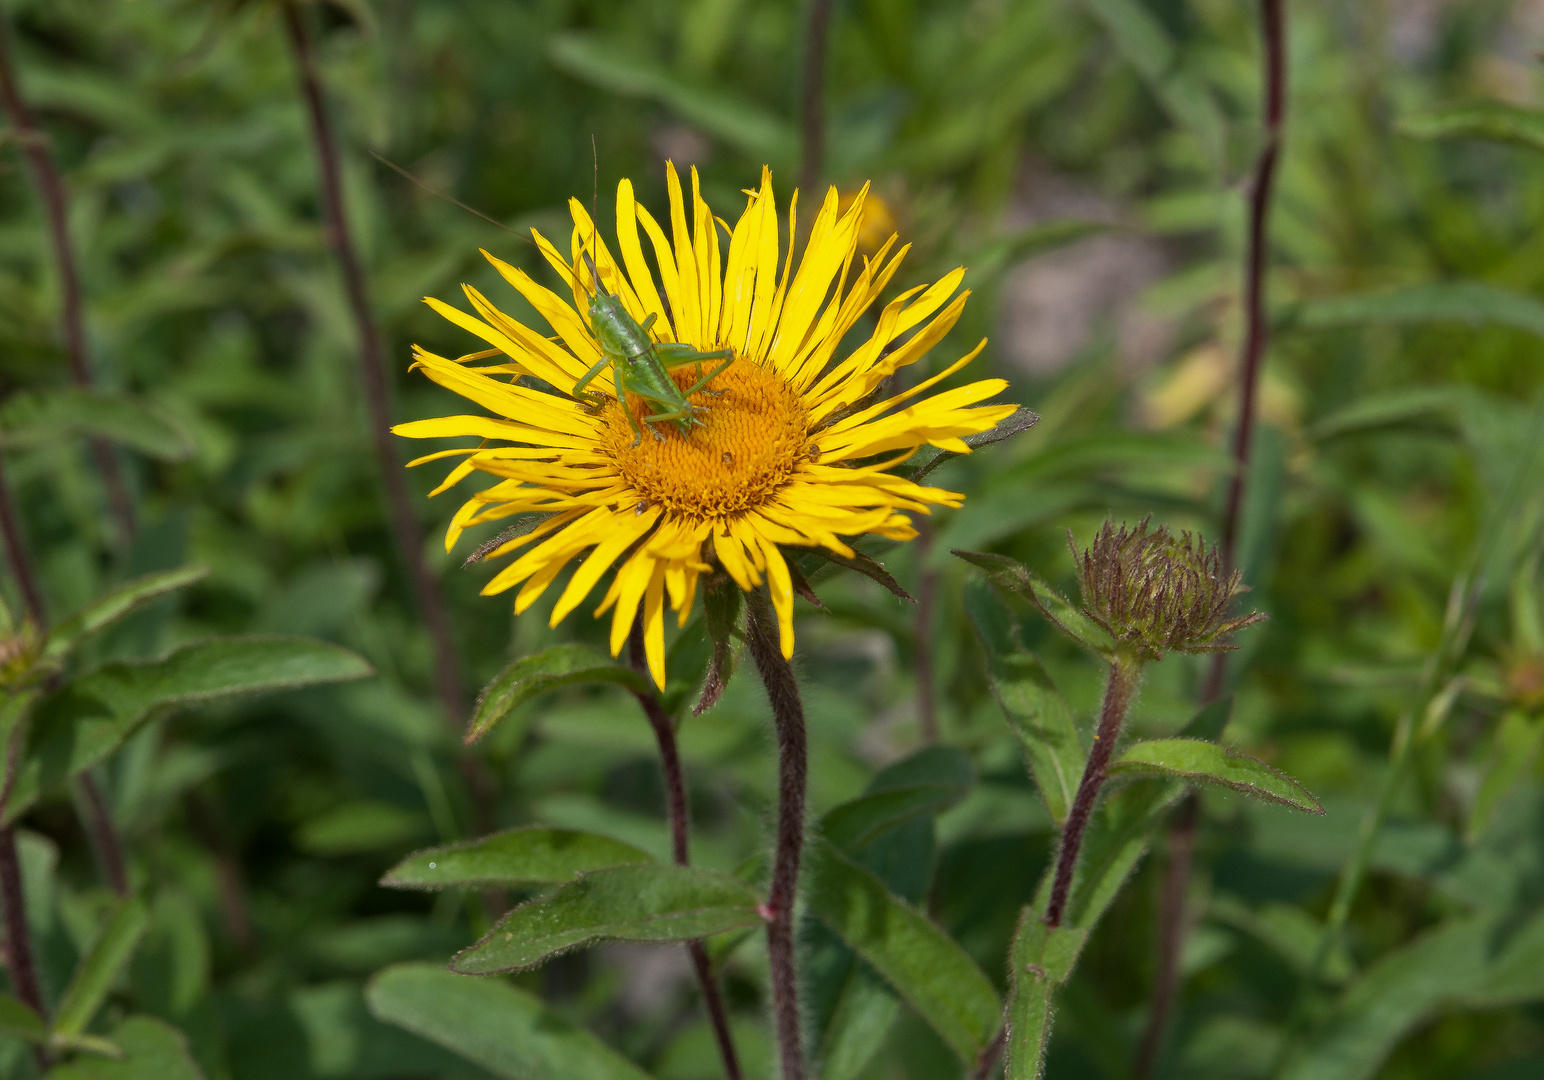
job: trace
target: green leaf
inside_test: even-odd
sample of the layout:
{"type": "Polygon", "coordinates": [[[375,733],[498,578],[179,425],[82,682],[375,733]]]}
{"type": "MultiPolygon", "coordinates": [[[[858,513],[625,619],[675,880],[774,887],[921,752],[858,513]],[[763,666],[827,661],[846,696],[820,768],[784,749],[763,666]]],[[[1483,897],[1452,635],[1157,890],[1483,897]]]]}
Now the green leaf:
{"type": "Polygon", "coordinates": [[[634,846],[595,833],[535,826],[511,829],[479,839],[416,852],[388,871],[379,884],[390,888],[433,890],[449,888],[481,888],[569,882],[582,873],[627,864],[652,863],[652,857],[634,846]]]}
{"type": "Polygon", "coordinates": [[[1021,740],[1026,763],[1053,820],[1060,827],[1065,821],[1085,765],[1085,754],[1079,740],[1072,711],[1038,660],[1018,645],[1017,628],[995,597],[978,591],[967,592],[967,606],[976,630],[987,650],[990,682],[999,706],[1021,740]]]}
{"type": "Polygon", "coordinates": [[[163,595],[202,580],[210,572],[207,566],[196,565],[142,576],[123,584],[56,626],[49,632],[43,654],[50,658],[64,655],[84,637],[103,629],[163,595]]]}
{"type": "Polygon", "coordinates": [[[809,864],[806,892],[811,910],[878,972],[965,1062],[972,1063],[996,1032],[1002,1007],[994,988],[967,953],[923,914],[890,892],[876,876],[847,859],[830,843],[819,839],[806,848],[809,864]]]}
{"type": "Polygon", "coordinates": [[[1168,33],[1156,16],[1136,0],[1085,0],[1086,4],[1105,27],[1123,58],[1135,68],[1173,120],[1198,138],[1211,161],[1220,169],[1224,165],[1226,135],[1223,115],[1207,86],[1180,62],[1178,51],[1168,33]]]}
{"type": "Polygon", "coordinates": [[[1214,741],[1220,738],[1231,717],[1233,697],[1228,695],[1211,702],[1197,711],[1178,733],[1179,737],[1214,741]]]}
{"type": "Polygon", "coordinates": [[[4,808],[3,821],[12,822],[47,789],[63,782],[109,756],[158,709],[198,703],[238,695],[268,692],[365,677],[373,671],[361,657],[339,646],[300,638],[230,638],[183,646],[158,661],[111,663],[81,676],[38,705],[29,733],[24,757],[4,808]]]}
{"type": "Polygon", "coordinates": [[[70,436],[102,437],[160,460],[177,461],[191,456],[195,448],[186,433],[152,406],[128,396],[70,387],[42,393],[22,393],[10,397],[0,409],[0,445],[15,447],[42,445],[70,436]]]}
{"type": "MultiPolygon", "coordinates": [[[[1106,798],[1095,814],[1085,837],[1064,926],[1093,929],[1145,852],[1153,834],[1170,806],[1186,792],[1186,784],[1175,781],[1137,780],[1106,798]]],[[[1052,880],[1049,871],[1037,896],[1037,909],[1043,911],[1052,880]]]]}
{"type": "Polygon", "coordinates": [[[1369,1080],[1405,1034],[1456,1003],[1457,996],[1483,979],[1495,924],[1489,917],[1451,920],[1382,958],[1342,995],[1323,1026],[1298,1043],[1280,1075],[1283,1080],[1369,1080]]]}
{"type": "Polygon", "coordinates": [[[582,683],[610,683],[643,693],[652,692],[652,686],[645,678],[632,670],[614,664],[582,645],[566,644],[552,647],[511,663],[485,687],[477,702],[464,742],[467,746],[475,743],[522,704],[541,694],[560,687],[582,683]]]}
{"type": "Polygon", "coordinates": [[[52,1034],[68,1038],[82,1034],[106,998],[119,975],[132,957],[148,926],[149,913],[145,903],[137,898],[128,898],[119,903],[89,951],[77,968],[57,1008],[52,1025],[52,1034]]]}
{"type": "Polygon", "coordinates": [[[1047,927],[1037,910],[1024,906],[1010,951],[1010,996],[1006,1012],[1007,1030],[1005,1080],[1038,1080],[1042,1076],[1044,1055],[1050,1036],[1055,992],[1069,977],[1089,933],[1083,928],[1047,927]]]}
{"type": "Polygon", "coordinates": [[[512,908],[484,938],[452,958],[451,969],[466,974],[485,974],[529,968],[567,950],[607,940],[666,942],[694,940],[760,922],[758,893],[748,884],[730,876],[701,868],[645,864],[620,866],[587,873],[552,894],[512,908]]]}
{"type": "Polygon", "coordinates": [[[47,1080],[203,1080],[203,1074],[190,1055],[185,1037],[179,1030],[160,1020],[146,1016],[132,1016],[120,1023],[111,1033],[108,1040],[92,1040],[102,1051],[113,1046],[123,1055],[116,1059],[97,1057],[81,1057],[56,1067],[47,1074],[47,1080]]]}
{"type": "Polygon", "coordinates": [[[868,966],[855,961],[850,967],[847,978],[818,1050],[820,1080],[855,1080],[882,1047],[901,1010],[901,1001],[868,966]]]}
{"type": "Polygon", "coordinates": [[[479,979],[448,972],[438,965],[412,963],[393,966],[377,974],[368,985],[365,996],[371,1012],[380,1020],[407,1030],[448,1049],[507,1080],[649,1080],[648,1075],[587,1032],[549,1011],[537,996],[501,980],[479,979]]]}
{"type": "Polygon", "coordinates": [[[568,74],[596,86],[621,95],[655,100],[671,109],[691,125],[763,161],[786,161],[792,159],[795,143],[793,131],[778,117],[720,90],[685,83],[657,63],[640,57],[622,44],[579,33],[560,33],[553,37],[547,51],[553,63],[568,74]]]}
{"type": "Polygon", "coordinates": [[[733,675],[735,664],[734,638],[738,631],[739,620],[744,604],[744,592],[730,579],[723,577],[708,584],[704,593],[704,619],[708,636],[712,646],[712,655],[699,697],[692,709],[692,715],[699,716],[717,703],[733,675]]]}
{"type": "Polygon", "coordinates": [[[1109,768],[1110,778],[1126,775],[1150,775],[1178,777],[1201,783],[1221,786],[1309,813],[1324,814],[1323,807],[1309,792],[1289,776],[1250,756],[1220,745],[1195,739],[1174,738],[1139,742],[1128,747],[1109,768]]]}
{"type": "Polygon", "coordinates": [[[1401,133],[1424,139],[1467,138],[1500,141],[1537,150],[1544,150],[1544,115],[1533,109],[1522,108],[1497,101],[1478,101],[1446,107],[1429,113],[1404,118],[1397,126],[1401,133]]]}
{"type": "Polygon", "coordinates": [[[1004,594],[1019,596],[1029,601],[1054,625],[1072,639],[1102,657],[1113,656],[1113,644],[1107,632],[1067,600],[1013,559],[995,554],[952,549],[952,553],[981,570],[991,584],[1004,594]]]}
{"type": "Polygon", "coordinates": [[[811,548],[801,553],[800,558],[809,560],[809,568],[817,565],[820,560],[835,566],[852,570],[875,581],[899,598],[912,603],[916,602],[906,589],[885,569],[884,565],[865,553],[855,550],[851,558],[824,548],[811,548]]]}
{"type": "MultiPolygon", "coordinates": [[[[1040,419],[1039,415],[1020,405],[1013,413],[988,430],[964,437],[962,441],[973,449],[1004,441],[1033,427],[1040,419]]],[[[942,464],[962,454],[929,446],[923,448],[909,461],[895,470],[897,474],[902,475],[915,482],[919,482],[942,464]]]]}
{"type": "Polygon", "coordinates": [[[1519,709],[1511,709],[1503,716],[1496,729],[1481,781],[1472,806],[1466,829],[1466,838],[1472,843],[1483,834],[1499,804],[1526,776],[1530,775],[1544,745],[1544,716],[1530,716],[1519,709]]]}
{"type": "Polygon", "coordinates": [[[1445,281],[1338,298],[1303,302],[1294,311],[1297,325],[1307,328],[1324,328],[1371,323],[1416,324],[1439,322],[1460,322],[1475,325],[1501,325],[1544,337],[1544,303],[1532,297],[1478,281],[1445,281]]]}
{"type": "Polygon", "coordinates": [[[331,856],[403,848],[426,839],[430,836],[429,822],[421,812],[381,800],[359,799],[342,803],[304,822],[295,832],[296,847],[309,854],[331,856]]]}
{"type": "Polygon", "coordinates": [[[48,1038],[48,1029],[41,1017],[22,1001],[12,995],[0,993],[0,1035],[16,1038],[33,1044],[44,1044],[48,1038]]]}
{"type": "Polygon", "coordinates": [[[967,753],[957,748],[927,747],[881,772],[861,796],[832,808],[822,819],[820,829],[825,838],[846,854],[851,855],[899,825],[923,816],[933,816],[958,803],[967,795],[976,778],[967,753]]]}

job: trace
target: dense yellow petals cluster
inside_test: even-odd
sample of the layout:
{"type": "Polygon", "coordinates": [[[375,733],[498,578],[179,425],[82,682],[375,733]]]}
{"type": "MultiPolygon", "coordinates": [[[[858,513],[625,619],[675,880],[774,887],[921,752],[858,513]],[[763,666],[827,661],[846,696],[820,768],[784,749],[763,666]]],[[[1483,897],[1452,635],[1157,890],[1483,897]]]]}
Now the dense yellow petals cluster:
{"type": "MultiPolygon", "coordinates": [[[[620,182],[616,206],[618,259],[599,237],[583,204],[572,199],[573,228],[568,259],[537,232],[537,247],[572,289],[572,304],[505,261],[483,254],[549,324],[552,337],[508,317],[471,286],[463,287],[476,316],[430,298],[431,307],[493,348],[451,360],[415,347],[415,367],[492,414],[453,416],[400,424],[393,431],[413,438],[476,437],[481,445],[427,455],[410,464],[463,456],[435,495],[478,471],[497,479],[460,506],[446,534],[448,551],[466,528],[516,517],[528,525],[489,554],[517,554],[483,589],[493,595],[518,585],[515,612],[524,612],[572,564],[576,564],[551,614],[555,626],[616,568],[596,616],[612,611],[611,650],[619,652],[641,610],[646,657],[655,682],[664,685],[664,611],[666,599],[685,625],[701,575],[720,568],[746,591],[767,584],[780,624],[782,653],[791,657],[793,589],[782,546],[819,546],[850,555],[845,539],[872,533],[902,541],[915,536],[908,514],[961,503],[962,497],[887,472],[925,444],[966,453],[963,437],[990,429],[1013,412],[1013,405],[980,405],[1006,387],[995,378],[924,396],[980,353],[981,345],[943,371],[883,400],[869,401],[889,376],[922,358],[957,322],[969,292],[959,290],[964,269],[900,294],[882,309],[872,334],[846,357],[835,350],[887,286],[907,251],[892,237],[855,268],[864,192],[841,211],[836,190],[829,191],[794,267],[797,194],[789,208],[785,248],[768,170],[733,229],[714,217],[700,194],[693,169],[690,214],[674,167],[666,165],[671,215],[664,227],[636,202],[630,180],[620,182]],[[685,435],[669,424],[637,443],[625,409],[640,418],[653,409],[641,400],[618,402],[609,367],[588,386],[606,396],[601,406],[571,397],[573,386],[602,356],[587,319],[594,282],[585,254],[598,270],[601,289],[619,298],[657,342],[682,342],[706,352],[732,348],[735,361],[692,400],[701,423],[685,435]],[[657,277],[646,259],[639,226],[652,249],[657,277]]],[[[688,367],[673,374],[684,391],[698,374],[688,367]]]]}

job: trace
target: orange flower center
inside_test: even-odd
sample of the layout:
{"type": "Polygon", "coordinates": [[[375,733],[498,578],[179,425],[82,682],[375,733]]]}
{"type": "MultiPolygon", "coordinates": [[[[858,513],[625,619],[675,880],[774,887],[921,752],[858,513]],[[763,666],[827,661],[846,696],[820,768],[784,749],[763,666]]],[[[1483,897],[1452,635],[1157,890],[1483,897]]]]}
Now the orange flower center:
{"type": "MultiPolygon", "coordinates": [[[[661,410],[653,404],[630,394],[627,408],[643,429],[643,438],[634,446],[636,434],[626,415],[615,404],[608,408],[604,441],[622,476],[639,493],[641,500],[671,513],[700,519],[730,517],[761,505],[786,483],[807,454],[806,411],[796,390],[775,373],[752,361],[738,359],[708,386],[691,397],[697,421],[686,434],[671,420],[645,424],[643,418],[661,410]]],[[[702,377],[695,367],[686,367],[671,374],[683,391],[702,377]]]]}

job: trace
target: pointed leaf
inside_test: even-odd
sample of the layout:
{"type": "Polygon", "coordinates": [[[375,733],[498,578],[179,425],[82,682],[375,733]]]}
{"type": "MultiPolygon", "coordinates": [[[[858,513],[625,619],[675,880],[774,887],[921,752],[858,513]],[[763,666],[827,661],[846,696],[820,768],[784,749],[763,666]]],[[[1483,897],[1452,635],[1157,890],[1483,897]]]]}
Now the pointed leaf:
{"type": "Polygon", "coordinates": [[[0,1035],[16,1038],[33,1044],[44,1044],[48,1038],[48,1029],[41,1017],[22,1001],[12,995],[0,993],[0,1035]]]}
{"type": "MultiPolygon", "coordinates": [[[[1039,421],[1040,416],[1020,405],[1013,413],[988,430],[964,437],[962,441],[973,449],[1003,441],[1030,429],[1039,421]]],[[[938,467],[961,454],[929,446],[923,448],[909,461],[893,471],[915,482],[919,482],[938,467]]],[[[1086,235],[1103,227],[1083,228],[1077,235],[1086,235]]],[[[1069,223],[1076,226],[1086,226],[1091,223],[1069,223]]]]}
{"type": "Polygon", "coordinates": [[[297,638],[236,638],[232,637],[184,646],[157,661],[112,663],[82,675],[39,704],[28,737],[24,757],[4,808],[3,821],[12,822],[48,788],[63,782],[107,757],[158,709],[239,695],[282,690],[361,678],[373,671],[359,655],[332,644],[297,638]]]}
{"type": "Polygon", "coordinates": [[[0,409],[0,444],[11,446],[41,445],[69,436],[101,437],[161,460],[175,461],[189,458],[195,448],[185,432],[151,405],[127,395],[68,387],[41,393],[22,393],[9,398],[0,409]]]}
{"type": "Polygon", "coordinates": [[[1178,733],[1179,737],[1214,741],[1220,738],[1230,719],[1233,703],[1233,696],[1229,695],[1209,703],[1198,710],[1178,733]]]}
{"type": "Polygon", "coordinates": [[[717,703],[733,674],[735,663],[734,640],[743,606],[744,595],[741,589],[725,575],[709,585],[704,593],[704,617],[709,638],[712,644],[712,655],[699,698],[692,710],[693,716],[699,716],[717,703]]]}
{"type": "Polygon", "coordinates": [[[1051,622],[1075,641],[1102,657],[1113,655],[1113,643],[1104,629],[1015,560],[1001,555],[953,549],[952,553],[977,567],[1000,592],[1021,597],[1029,601],[1051,622]]]}
{"type": "Polygon", "coordinates": [[[609,940],[644,942],[688,941],[761,922],[758,893],[749,885],[728,875],[689,866],[630,865],[589,872],[549,895],[515,907],[480,941],[452,958],[451,969],[465,974],[487,974],[531,967],[570,949],[609,940]]]}
{"type": "Polygon", "coordinates": [[[851,855],[897,826],[919,817],[935,815],[963,800],[976,780],[968,753],[957,748],[927,747],[888,767],[871,782],[864,794],[829,810],[821,822],[821,831],[825,838],[846,854],[851,855]]]}
{"type": "Polygon", "coordinates": [[[1108,776],[1149,775],[1180,777],[1197,782],[1225,787],[1309,813],[1324,814],[1323,807],[1309,792],[1289,776],[1250,756],[1217,744],[1194,739],[1176,738],[1139,742],[1128,747],[1110,767],[1108,776]]]}
{"type": "Polygon", "coordinates": [[[1016,628],[994,597],[971,591],[966,598],[973,624],[987,649],[990,682],[999,706],[1021,740],[1026,762],[1050,814],[1059,827],[1065,822],[1086,761],[1071,710],[1036,657],[1018,646],[1016,628]]]}
{"type": "Polygon", "coordinates": [[[1464,138],[1500,141],[1536,150],[1544,150],[1544,115],[1537,110],[1519,107],[1498,101],[1488,100],[1450,106],[1428,113],[1406,118],[1398,126],[1403,134],[1425,139],[1464,138]]]}
{"type": "Polygon", "coordinates": [[[847,979],[818,1051],[820,1080],[852,1080],[861,1075],[868,1064],[881,1048],[901,1010],[901,1002],[891,989],[866,965],[855,961],[850,967],[847,979]]]}
{"type": "Polygon", "coordinates": [[[809,864],[806,892],[811,911],[877,970],[964,1062],[972,1063],[996,1032],[1002,1008],[994,988],[967,953],[924,915],[889,891],[879,879],[844,856],[830,843],[819,839],[806,848],[809,864]]]}
{"type": "Polygon", "coordinates": [[[148,925],[149,913],[145,903],[135,897],[121,902],[106,923],[99,936],[77,968],[58,1006],[52,1025],[52,1034],[66,1038],[81,1035],[105,1000],[118,976],[131,959],[148,925]]]}
{"type": "Polygon", "coordinates": [[[908,602],[915,603],[915,598],[885,569],[883,564],[860,551],[855,550],[854,554],[850,557],[822,548],[811,548],[802,554],[809,556],[811,561],[822,560],[836,566],[852,570],[874,580],[896,596],[908,602]]]}
{"type": "Polygon", "coordinates": [[[597,834],[574,830],[537,827],[509,829],[480,839],[430,849],[413,854],[386,873],[379,884],[390,888],[435,890],[449,888],[485,888],[568,882],[584,872],[628,864],[651,863],[652,857],[632,845],[597,834]]]}
{"type": "Polygon", "coordinates": [[[207,566],[195,565],[174,570],[144,575],[120,586],[54,627],[49,633],[43,655],[50,657],[62,656],[77,644],[81,638],[105,628],[159,597],[202,580],[210,572],[207,566]]]}
{"type": "Polygon", "coordinates": [[[566,644],[553,647],[511,663],[485,687],[477,702],[464,742],[468,746],[479,740],[520,705],[541,694],[560,687],[582,683],[611,683],[640,693],[652,693],[652,687],[644,677],[633,671],[616,665],[582,645],[566,644]]]}
{"type": "Polygon", "coordinates": [[[1417,324],[1447,322],[1505,326],[1544,337],[1544,301],[1479,281],[1445,281],[1350,296],[1310,301],[1299,305],[1294,312],[1297,324],[1307,328],[1323,328],[1370,323],[1417,324]]]}
{"type": "Polygon", "coordinates": [[[460,1055],[506,1080],[649,1080],[648,1075],[587,1032],[548,1010],[537,996],[501,980],[479,979],[452,973],[437,965],[412,963],[393,966],[377,974],[367,986],[366,999],[372,1013],[381,1020],[414,1033],[460,1055]]]}
{"type": "Polygon", "coordinates": [[[46,1080],[203,1080],[203,1074],[190,1055],[186,1038],[180,1031],[161,1020],[146,1016],[132,1016],[120,1023],[106,1040],[91,1040],[104,1050],[111,1046],[122,1054],[115,1059],[100,1057],[78,1057],[66,1064],[56,1067],[47,1074],[46,1080]]]}
{"type": "Polygon", "coordinates": [[[958,803],[969,789],[945,785],[918,785],[867,794],[839,805],[827,813],[821,822],[821,833],[840,850],[851,853],[902,823],[919,817],[935,815],[958,803]]]}

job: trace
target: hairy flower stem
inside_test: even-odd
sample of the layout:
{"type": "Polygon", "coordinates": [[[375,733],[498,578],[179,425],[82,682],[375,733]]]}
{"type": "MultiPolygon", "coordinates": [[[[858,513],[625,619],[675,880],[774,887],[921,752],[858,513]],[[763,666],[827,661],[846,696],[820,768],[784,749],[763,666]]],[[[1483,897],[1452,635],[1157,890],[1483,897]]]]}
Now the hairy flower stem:
{"type": "MultiPolygon", "coordinates": [[[[4,950],[13,990],[19,999],[46,1021],[47,1014],[37,978],[26,915],[20,867],[17,851],[14,825],[0,826],[0,916],[4,922],[4,950]]],[[[37,1046],[35,1053],[41,1066],[46,1070],[49,1060],[45,1049],[37,1046]]]]}
{"type": "MultiPolygon", "coordinates": [[[[660,755],[672,840],[673,862],[679,866],[689,866],[689,813],[686,789],[673,723],[654,692],[634,692],[635,696],[655,735],[660,755]]],[[[701,939],[687,942],[687,949],[692,961],[717,1044],[727,1080],[741,1080],[741,1072],[724,1001],[705,947],[701,939]]],[[[648,672],[641,622],[635,621],[630,633],[629,658],[632,669],[647,677],[648,672]]]]}
{"type": "Polygon", "coordinates": [[[327,241],[336,260],[359,337],[358,363],[377,468],[384,486],[397,554],[410,580],[417,605],[431,639],[437,691],[448,725],[458,729],[467,713],[455,647],[443,601],[423,557],[420,531],[400,462],[391,441],[389,387],[385,376],[383,344],[370,307],[364,271],[356,252],[348,226],[336,137],[326,105],[305,20],[297,2],[284,2],[279,5],[296,65],[300,89],[308,114],[319,171],[327,241]]]}
{"type": "Polygon", "coordinates": [[[1098,727],[1085,769],[1063,830],[1050,897],[1045,916],[1045,924],[1052,928],[1061,926],[1085,831],[1105,779],[1108,766],[1140,675],[1140,662],[1134,658],[1119,654],[1112,660],[1098,727]]]}
{"type": "Polygon", "coordinates": [[[795,675],[780,649],[778,624],[767,596],[759,588],[747,594],[749,647],[767,692],[775,723],[779,754],[778,816],[772,882],[765,911],[777,1040],[783,1080],[804,1080],[793,910],[804,835],[804,817],[807,775],[807,744],[804,716],[795,675]]]}
{"type": "MultiPolygon", "coordinates": [[[[1264,141],[1255,163],[1250,193],[1248,238],[1244,287],[1246,329],[1240,369],[1238,419],[1232,447],[1233,463],[1222,526],[1221,551],[1225,571],[1235,569],[1243,502],[1254,432],[1259,376],[1269,332],[1264,303],[1265,275],[1268,252],[1268,228],[1285,114],[1287,66],[1284,0],[1260,0],[1260,23],[1264,54],[1262,81],[1264,112],[1264,141]]],[[[1136,1080],[1148,1080],[1154,1073],[1178,987],[1180,957],[1185,931],[1184,893],[1190,875],[1199,810],[1198,797],[1192,791],[1178,809],[1168,837],[1169,857],[1157,932],[1159,957],[1148,1023],[1141,1042],[1134,1073],[1136,1080]]],[[[1221,696],[1227,671],[1226,653],[1217,653],[1211,663],[1201,697],[1204,705],[1221,696]]]]}
{"type": "MultiPolygon", "coordinates": [[[[60,280],[61,302],[61,329],[73,381],[80,389],[91,389],[94,381],[88,360],[81,288],[68,231],[65,187],[44,135],[38,128],[17,81],[4,28],[0,26],[0,97],[28,164],[42,202],[60,280]]],[[[135,515],[114,447],[100,437],[89,442],[104,487],[110,511],[124,544],[133,538],[135,530],[135,515]]]]}

